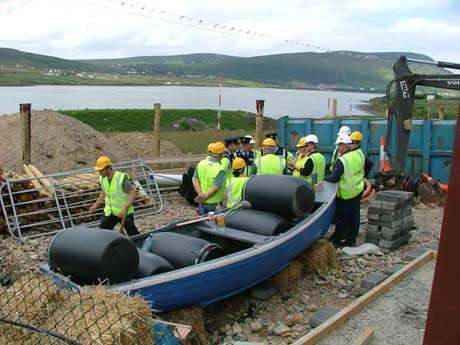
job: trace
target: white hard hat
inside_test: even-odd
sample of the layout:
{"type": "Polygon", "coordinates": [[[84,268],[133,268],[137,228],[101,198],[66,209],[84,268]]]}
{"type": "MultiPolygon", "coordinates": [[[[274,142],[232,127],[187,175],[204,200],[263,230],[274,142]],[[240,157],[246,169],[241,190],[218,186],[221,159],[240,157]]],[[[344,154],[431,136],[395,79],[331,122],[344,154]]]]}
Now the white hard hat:
{"type": "Polygon", "coordinates": [[[350,136],[351,134],[351,129],[347,126],[341,126],[340,130],[339,128],[338,136],[342,135],[346,135],[350,136]]]}
{"type": "Polygon", "coordinates": [[[318,142],[318,137],[316,135],[312,134],[305,136],[305,142],[309,143],[310,142],[317,144],[318,144],[319,140],[318,142]]]}
{"type": "Polygon", "coordinates": [[[335,143],[337,145],[341,143],[346,144],[351,144],[352,142],[351,138],[347,135],[339,135],[335,143]]]}
{"type": "Polygon", "coordinates": [[[250,140],[249,144],[255,144],[254,138],[250,135],[245,135],[245,138],[249,138],[250,140]]]}

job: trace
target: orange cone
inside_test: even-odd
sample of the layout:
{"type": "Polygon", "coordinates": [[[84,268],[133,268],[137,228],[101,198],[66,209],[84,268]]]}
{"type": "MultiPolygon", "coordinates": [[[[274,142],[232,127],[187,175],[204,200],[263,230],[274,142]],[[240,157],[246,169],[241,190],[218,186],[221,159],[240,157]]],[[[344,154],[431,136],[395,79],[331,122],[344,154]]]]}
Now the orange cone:
{"type": "Polygon", "coordinates": [[[387,172],[391,171],[391,167],[389,158],[387,153],[384,151],[385,141],[384,137],[381,137],[380,140],[379,144],[380,148],[380,172],[387,172]]]}

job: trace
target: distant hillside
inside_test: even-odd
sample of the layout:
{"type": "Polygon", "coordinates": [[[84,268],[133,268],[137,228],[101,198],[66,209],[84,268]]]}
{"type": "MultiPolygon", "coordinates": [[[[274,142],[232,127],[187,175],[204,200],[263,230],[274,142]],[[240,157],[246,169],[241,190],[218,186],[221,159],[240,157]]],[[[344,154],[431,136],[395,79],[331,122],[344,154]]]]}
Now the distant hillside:
{"type": "MultiPolygon", "coordinates": [[[[237,80],[258,83],[277,87],[296,88],[311,88],[315,89],[334,88],[348,90],[384,90],[388,81],[392,79],[392,64],[401,55],[423,60],[432,60],[429,56],[407,52],[366,53],[361,52],[343,51],[324,53],[301,53],[281,54],[251,57],[241,57],[213,54],[197,54],[166,56],[149,56],[113,59],[77,60],[66,60],[42,55],[26,53],[12,49],[0,48],[0,64],[19,64],[41,69],[50,68],[140,76],[158,76],[168,78],[181,78],[186,81],[180,85],[187,85],[187,80],[209,80],[210,85],[216,85],[216,80],[222,74],[226,80],[237,80]]],[[[412,70],[423,73],[438,73],[442,70],[429,66],[411,66],[412,70]]]]}

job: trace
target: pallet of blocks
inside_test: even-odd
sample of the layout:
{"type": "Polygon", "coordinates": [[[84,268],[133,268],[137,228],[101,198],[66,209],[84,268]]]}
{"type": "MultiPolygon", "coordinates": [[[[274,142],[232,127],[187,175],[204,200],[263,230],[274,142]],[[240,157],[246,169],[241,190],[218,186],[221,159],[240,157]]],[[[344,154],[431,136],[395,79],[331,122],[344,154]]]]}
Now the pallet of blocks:
{"type": "Polygon", "coordinates": [[[414,219],[412,213],[413,193],[409,192],[393,190],[387,190],[378,192],[375,199],[370,202],[368,210],[368,223],[366,237],[366,242],[372,243],[378,245],[383,252],[389,252],[398,249],[407,243],[411,236],[411,231],[414,223],[414,219]]]}

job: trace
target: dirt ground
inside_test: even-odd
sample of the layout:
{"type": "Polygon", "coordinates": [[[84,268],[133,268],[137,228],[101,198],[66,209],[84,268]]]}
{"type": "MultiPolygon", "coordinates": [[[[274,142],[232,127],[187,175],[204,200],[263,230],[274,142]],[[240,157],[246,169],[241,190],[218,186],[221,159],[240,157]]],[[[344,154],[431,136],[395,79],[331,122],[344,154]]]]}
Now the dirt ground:
{"type": "MultiPolygon", "coordinates": [[[[32,163],[43,173],[54,173],[89,167],[93,166],[96,159],[103,154],[111,157],[114,162],[142,157],[148,159],[153,157],[153,136],[147,133],[119,133],[106,136],[81,122],[71,117],[50,111],[33,111],[31,117],[32,163]]],[[[8,133],[0,138],[0,167],[22,173],[22,163],[21,120],[19,114],[0,116],[0,133],[8,133]]],[[[170,142],[162,141],[160,150],[162,155],[180,155],[181,151],[170,142]]]]}

